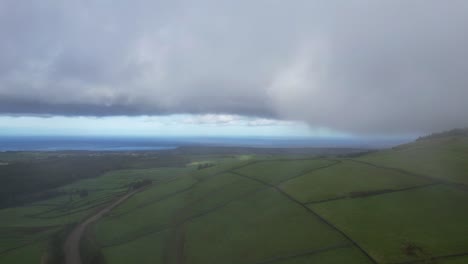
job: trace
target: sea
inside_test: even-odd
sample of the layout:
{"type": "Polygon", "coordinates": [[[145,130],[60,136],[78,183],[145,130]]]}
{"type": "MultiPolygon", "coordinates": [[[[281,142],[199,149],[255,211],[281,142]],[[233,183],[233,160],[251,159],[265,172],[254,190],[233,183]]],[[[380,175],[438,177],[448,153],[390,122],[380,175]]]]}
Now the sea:
{"type": "Polygon", "coordinates": [[[216,146],[239,147],[278,148],[304,148],[308,147],[327,148],[359,148],[370,149],[385,148],[408,142],[411,139],[405,138],[378,139],[350,138],[297,138],[275,137],[153,137],[118,137],[88,136],[84,137],[56,136],[0,136],[0,151],[4,152],[7,151],[152,151],[172,149],[182,146],[216,146]]]}

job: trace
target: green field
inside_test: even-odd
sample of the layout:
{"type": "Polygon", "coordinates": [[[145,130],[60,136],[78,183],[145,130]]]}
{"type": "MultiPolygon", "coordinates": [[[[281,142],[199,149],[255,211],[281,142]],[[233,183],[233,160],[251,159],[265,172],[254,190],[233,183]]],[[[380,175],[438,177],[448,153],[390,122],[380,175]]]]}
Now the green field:
{"type": "Polygon", "coordinates": [[[403,169],[414,173],[456,183],[460,183],[468,185],[468,179],[467,175],[468,167],[468,140],[464,137],[456,138],[448,137],[435,140],[427,141],[422,141],[397,147],[392,150],[381,151],[372,155],[364,156],[359,160],[370,162],[377,165],[385,166],[403,169]]]}
{"type": "Polygon", "coordinates": [[[245,175],[250,176],[263,181],[271,183],[277,183],[296,177],[300,176],[311,171],[319,169],[323,167],[328,166],[335,162],[329,160],[323,159],[314,159],[304,160],[283,160],[261,161],[257,162],[245,167],[236,170],[234,171],[245,175]]]}
{"type": "Polygon", "coordinates": [[[185,248],[184,256],[188,263],[255,263],[264,261],[277,257],[299,254],[306,251],[312,251],[332,247],[338,247],[344,245],[350,246],[348,241],[340,234],[326,225],[305,209],[286,199],[279,193],[272,189],[268,188],[236,201],[208,215],[199,218],[190,222],[184,227],[185,237],[187,244],[185,248]],[[200,237],[204,237],[202,241],[198,241],[200,237]]]}
{"type": "Polygon", "coordinates": [[[9,251],[3,252],[5,253],[0,254],[0,263],[40,263],[40,262],[44,255],[44,251],[46,248],[46,242],[42,241],[38,241],[31,244],[25,244],[17,249],[9,251]]]}
{"type": "Polygon", "coordinates": [[[381,169],[347,160],[343,160],[337,164],[328,168],[311,172],[283,183],[281,188],[295,197],[302,202],[308,203],[343,197],[369,193],[381,191],[398,190],[414,186],[424,185],[431,183],[429,180],[389,170],[381,169]]]}
{"type": "Polygon", "coordinates": [[[353,247],[345,247],[341,248],[331,249],[326,249],[322,251],[317,251],[305,252],[296,257],[280,259],[268,263],[285,264],[308,264],[312,263],[329,264],[341,264],[345,263],[368,264],[372,262],[357,249],[353,247]]]}
{"type": "MultiPolygon", "coordinates": [[[[392,156],[411,164],[410,156],[400,157],[401,149],[373,153],[357,158],[330,158],[288,160],[282,159],[256,160],[222,169],[211,168],[202,173],[198,172],[184,180],[189,187],[181,193],[172,188],[173,196],[155,201],[150,205],[136,209],[134,217],[102,219],[97,226],[96,237],[106,240],[105,226],[109,226],[109,230],[124,230],[130,234],[141,234],[126,244],[106,247],[104,252],[109,258],[125,245],[137,256],[149,254],[149,250],[143,246],[153,234],[143,235],[157,225],[157,243],[164,243],[164,263],[401,263],[415,261],[419,263],[462,263],[468,257],[458,256],[468,253],[468,206],[468,192],[465,187],[452,184],[454,177],[448,174],[434,176],[437,172],[427,174],[417,166],[410,170],[397,164],[386,164],[381,156],[392,156]],[[151,219],[140,228],[140,219],[144,215],[151,219]],[[110,228],[112,222],[120,223],[121,227],[110,228]]],[[[441,162],[452,161],[449,166],[458,162],[460,149],[445,153],[441,162]]],[[[413,152],[411,157],[415,163],[426,164],[428,160],[413,152]]],[[[148,197],[165,191],[155,189],[146,191],[148,197]]],[[[131,199],[115,211],[133,207],[131,199]]],[[[424,148],[418,141],[416,148],[424,148]]],[[[458,175],[467,175],[458,170],[458,175]]],[[[431,144],[425,150],[434,148],[431,144]]]]}
{"type": "Polygon", "coordinates": [[[140,239],[129,242],[125,244],[115,246],[106,248],[103,249],[103,252],[106,257],[106,261],[110,263],[122,264],[133,263],[147,264],[154,263],[163,263],[164,259],[164,243],[168,235],[168,231],[161,231],[163,232],[154,233],[146,236],[140,239]],[[149,251],[152,254],[148,254],[149,251]]]}
{"type": "Polygon", "coordinates": [[[314,263],[335,264],[342,263],[359,264],[374,263],[405,264],[409,263],[454,264],[468,262],[468,148],[467,138],[437,138],[408,144],[359,156],[312,156],[288,157],[284,155],[201,155],[185,156],[189,161],[185,167],[169,167],[117,170],[104,173],[98,177],[80,180],[57,189],[66,194],[26,205],[0,210],[0,263],[27,263],[47,259],[51,238],[70,224],[80,221],[101,206],[128,192],[130,184],[145,179],[152,179],[152,185],[143,189],[115,208],[96,223],[87,232],[87,241],[94,241],[88,246],[101,257],[93,264],[148,263],[204,263],[289,264],[314,263]],[[74,190],[88,189],[87,197],[80,197],[74,190]]]}
{"type": "Polygon", "coordinates": [[[98,208],[109,203],[117,197],[127,192],[130,183],[143,179],[152,179],[156,184],[176,179],[192,170],[188,168],[155,168],[157,169],[122,170],[105,173],[100,177],[78,181],[56,189],[64,194],[59,196],[23,206],[1,209],[0,214],[0,263],[30,263],[37,262],[46,255],[51,238],[66,226],[77,222],[89,215],[98,208]],[[88,190],[87,197],[81,197],[74,190],[88,190]]]}
{"type": "Polygon", "coordinates": [[[177,181],[166,183],[167,186],[156,186],[137,195],[115,209],[113,213],[101,220],[94,228],[97,240],[104,248],[104,255],[110,260],[124,248],[139,258],[149,253],[148,248],[140,245],[147,243],[150,237],[157,236],[158,242],[165,233],[164,258],[167,263],[216,263],[254,263],[294,261],[307,261],[314,258],[336,263],[341,259],[346,259],[351,263],[366,263],[369,259],[346,237],[304,206],[277,189],[270,183],[288,180],[316,170],[324,169],[337,163],[336,161],[311,159],[307,160],[253,161],[249,163],[240,163],[236,166],[227,165],[220,169],[209,168],[201,175],[199,171],[177,181]],[[255,176],[255,170],[262,174],[267,166],[273,166],[274,180],[262,182],[268,177],[255,176]],[[338,257],[334,257],[333,251],[340,252],[338,257]],[[280,167],[284,168],[278,173],[280,167]]]}
{"type": "Polygon", "coordinates": [[[468,230],[467,226],[468,212],[468,203],[462,201],[468,201],[468,192],[449,186],[437,185],[410,191],[390,193],[362,199],[348,199],[312,205],[310,206],[325,218],[336,224],[339,228],[352,237],[363,247],[380,263],[397,263],[416,259],[455,254],[468,252],[468,230]],[[418,248],[414,255],[408,254],[401,248],[412,243],[418,248]]]}

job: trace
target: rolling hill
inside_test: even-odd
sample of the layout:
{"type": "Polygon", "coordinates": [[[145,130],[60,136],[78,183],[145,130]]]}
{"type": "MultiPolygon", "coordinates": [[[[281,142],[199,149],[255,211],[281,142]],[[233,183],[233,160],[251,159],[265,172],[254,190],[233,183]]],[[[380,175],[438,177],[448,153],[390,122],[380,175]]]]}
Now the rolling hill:
{"type": "Polygon", "coordinates": [[[54,245],[48,238],[52,235],[58,239],[66,233],[64,227],[82,220],[101,204],[105,204],[126,191],[123,187],[136,179],[151,179],[153,183],[118,206],[88,229],[81,248],[84,263],[105,263],[109,264],[132,263],[245,263],[249,264],[352,263],[431,263],[452,264],[468,262],[468,134],[449,132],[421,138],[414,142],[388,149],[361,155],[337,156],[294,155],[244,155],[221,158],[215,155],[198,156],[191,151],[187,168],[138,169],[109,172],[102,176],[73,183],[60,189],[90,188],[90,196],[82,199],[56,198],[25,206],[0,210],[0,244],[6,249],[0,252],[0,263],[23,263],[42,258],[45,262],[53,263],[54,245]],[[196,165],[207,162],[214,165],[205,167],[196,165]],[[103,188],[93,190],[96,185],[103,188]]]}
{"type": "Polygon", "coordinates": [[[435,263],[466,263],[468,252],[468,136],[448,134],[433,136],[405,145],[357,157],[335,157],[286,160],[277,159],[263,160],[255,159],[226,168],[215,168],[189,175],[177,182],[138,194],[138,201],[129,201],[96,225],[93,231],[106,259],[111,263],[128,263],[134,261],[141,263],[208,263],[435,263]]]}

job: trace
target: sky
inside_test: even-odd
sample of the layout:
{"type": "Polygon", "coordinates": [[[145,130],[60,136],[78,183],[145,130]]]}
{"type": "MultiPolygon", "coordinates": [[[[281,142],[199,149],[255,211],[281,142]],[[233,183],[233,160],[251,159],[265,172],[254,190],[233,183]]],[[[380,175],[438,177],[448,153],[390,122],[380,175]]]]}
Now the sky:
{"type": "Polygon", "coordinates": [[[69,116],[50,116],[46,117],[28,116],[6,116],[2,118],[0,136],[104,136],[115,136],[126,137],[131,136],[154,137],[253,137],[322,138],[348,139],[351,135],[323,128],[317,128],[313,129],[304,122],[257,118],[234,115],[210,114],[175,114],[160,116],[112,116],[103,117],[69,116]]]}
{"type": "Polygon", "coordinates": [[[68,134],[72,133],[156,135],[177,134],[265,135],[300,136],[378,136],[419,135],[468,125],[468,0],[411,0],[291,0],[237,1],[209,0],[190,1],[110,0],[59,1],[55,0],[0,0],[0,134],[68,134]]]}

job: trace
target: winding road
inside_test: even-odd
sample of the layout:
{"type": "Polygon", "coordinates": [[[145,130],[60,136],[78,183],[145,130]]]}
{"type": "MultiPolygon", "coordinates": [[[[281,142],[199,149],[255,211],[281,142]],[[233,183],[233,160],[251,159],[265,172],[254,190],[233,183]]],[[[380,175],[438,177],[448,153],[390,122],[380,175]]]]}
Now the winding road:
{"type": "Polygon", "coordinates": [[[88,218],[73,229],[66,239],[63,248],[65,256],[65,264],[82,264],[81,259],[79,245],[80,247],[80,241],[82,237],[84,232],[89,225],[98,220],[102,217],[107,213],[133,195],[142,189],[137,189],[121,197],[109,205],[96,212],[96,213],[88,218]]]}

